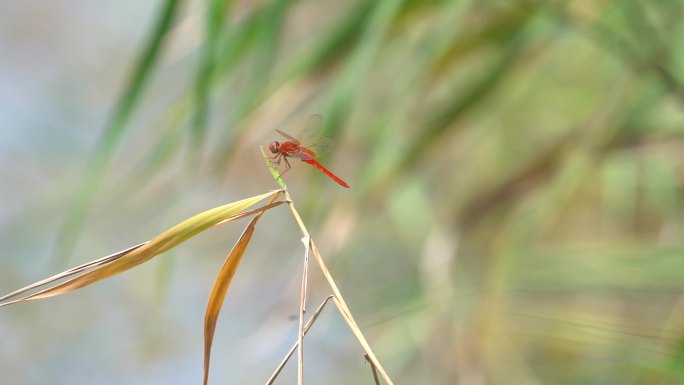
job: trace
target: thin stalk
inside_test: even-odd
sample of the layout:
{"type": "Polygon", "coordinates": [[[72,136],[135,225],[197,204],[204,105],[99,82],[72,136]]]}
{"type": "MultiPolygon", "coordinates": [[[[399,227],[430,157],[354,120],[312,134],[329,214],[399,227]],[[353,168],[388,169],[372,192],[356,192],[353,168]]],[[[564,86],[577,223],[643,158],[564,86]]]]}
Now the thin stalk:
{"type": "Polygon", "coordinates": [[[298,335],[298,385],[303,385],[303,379],[304,375],[303,368],[303,362],[304,358],[303,354],[304,346],[303,342],[304,332],[304,315],[306,311],[305,307],[306,305],[307,286],[308,278],[308,268],[309,252],[310,236],[306,236],[301,239],[305,246],[305,251],[303,267],[301,291],[300,294],[299,320],[298,335]]]}
{"type": "Polygon", "coordinates": [[[373,352],[354,319],[350,310],[346,304],[340,291],[328,269],[315,244],[311,238],[287,190],[284,193],[290,208],[305,238],[309,238],[309,246],[318,264],[334,294],[333,300],[355,336],[365,351],[371,361],[377,369],[384,381],[389,385],[394,385],[392,381],[382,366],[373,352]]]}
{"type": "Polygon", "coordinates": [[[304,334],[303,330],[306,294],[308,267],[308,259],[311,241],[311,237],[306,229],[300,216],[296,209],[287,189],[284,189],[284,194],[293,215],[304,235],[302,241],[305,245],[304,268],[303,266],[302,284],[300,296],[299,321],[298,336],[298,343],[297,347],[298,355],[298,385],[303,385],[303,338],[304,334]]]}
{"type": "Polygon", "coordinates": [[[368,355],[369,354],[365,354],[364,357],[369,363],[371,367],[374,380],[375,384],[378,385],[379,385],[379,380],[376,367],[375,366],[368,355]]]}
{"type": "Polygon", "coordinates": [[[310,235],[303,222],[298,212],[294,206],[294,203],[286,188],[284,192],[285,197],[291,210],[293,215],[299,226],[303,234],[303,237],[310,237],[310,235]]]}
{"type": "MultiPolygon", "coordinates": [[[[352,316],[343,299],[339,297],[333,297],[333,301],[335,304],[355,336],[364,349],[368,358],[378,371],[385,382],[389,385],[394,385],[386,372],[377,359],[369,345],[352,316]]],[[[313,255],[316,255],[315,251],[313,255]]]]}
{"type": "MultiPolygon", "coordinates": [[[[266,385],[272,385],[277,377],[280,373],[288,361],[290,357],[294,354],[295,349],[299,346],[299,340],[293,344],[293,345],[289,351],[280,363],[266,383],[266,385]]],[[[325,306],[334,296],[330,295],[322,302],[314,313],[311,319],[309,319],[303,329],[303,333],[306,334],[310,328],[317,319],[321,312],[325,306]]]]}

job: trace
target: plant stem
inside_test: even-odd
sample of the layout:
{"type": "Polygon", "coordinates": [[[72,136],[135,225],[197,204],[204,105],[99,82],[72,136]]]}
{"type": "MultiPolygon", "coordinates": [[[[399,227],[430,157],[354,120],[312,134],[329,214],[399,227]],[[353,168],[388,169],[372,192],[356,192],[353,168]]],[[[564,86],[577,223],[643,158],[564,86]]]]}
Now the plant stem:
{"type": "Polygon", "coordinates": [[[394,385],[392,381],[382,366],[377,359],[354,319],[350,310],[346,304],[341,293],[328,269],[315,244],[311,238],[286,188],[284,193],[294,217],[304,235],[303,240],[308,238],[309,244],[306,250],[310,249],[334,294],[333,300],[341,314],[368,356],[370,361],[375,367],[387,385],[394,385]]]}
{"type": "MultiPolygon", "coordinates": [[[[293,345],[289,351],[280,363],[274,372],[266,383],[266,385],[272,385],[277,377],[284,367],[289,359],[300,344],[297,340],[293,345]]],[[[330,295],[322,302],[314,313],[311,319],[309,319],[304,327],[304,334],[306,334],[310,328],[317,319],[319,315],[325,306],[334,296],[330,295]]]]}
{"type": "Polygon", "coordinates": [[[305,246],[305,251],[303,267],[301,291],[300,296],[299,318],[298,337],[298,385],[303,385],[303,379],[304,375],[303,368],[303,363],[304,359],[303,352],[304,347],[303,343],[304,331],[304,315],[306,311],[306,297],[307,293],[309,249],[308,245],[310,244],[310,236],[306,236],[301,239],[305,246]]]}

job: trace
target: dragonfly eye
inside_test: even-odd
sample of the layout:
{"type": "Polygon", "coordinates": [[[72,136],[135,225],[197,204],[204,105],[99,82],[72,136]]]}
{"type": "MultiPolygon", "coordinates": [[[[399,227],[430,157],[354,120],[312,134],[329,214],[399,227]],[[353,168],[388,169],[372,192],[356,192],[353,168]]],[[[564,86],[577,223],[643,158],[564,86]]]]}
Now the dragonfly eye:
{"type": "Polygon", "coordinates": [[[278,141],[273,141],[275,142],[270,143],[268,147],[270,152],[274,154],[276,154],[279,152],[280,144],[278,141]]]}

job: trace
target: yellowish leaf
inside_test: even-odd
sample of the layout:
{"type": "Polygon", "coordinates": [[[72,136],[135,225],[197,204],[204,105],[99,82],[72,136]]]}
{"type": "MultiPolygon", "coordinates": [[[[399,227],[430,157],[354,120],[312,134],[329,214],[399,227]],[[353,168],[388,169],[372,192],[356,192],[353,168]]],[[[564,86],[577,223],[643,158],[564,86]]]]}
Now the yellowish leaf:
{"type": "Polygon", "coordinates": [[[205,314],[204,335],[205,340],[204,363],[204,378],[203,383],[206,385],[208,380],[211,350],[218,316],[220,312],[229,287],[244,253],[253,233],[255,225],[260,217],[258,214],[247,226],[229,254],[215,281],[211,291],[205,314]]]}
{"type": "MultiPolygon", "coordinates": [[[[0,304],[2,306],[25,301],[39,299],[67,293],[120,273],[147,261],[155,256],[165,252],[201,232],[216,225],[240,218],[249,213],[241,213],[246,209],[264,199],[275,194],[280,194],[280,189],[260,195],[248,198],[209,210],[194,216],[173,227],[149,241],[138,246],[99,260],[71,269],[47,279],[28,286],[0,299],[5,299],[34,288],[45,285],[66,277],[77,274],[87,269],[91,270],[54,286],[15,300],[0,304]]],[[[250,214],[261,212],[284,202],[275,202],[256,210],[250,214]]]]}

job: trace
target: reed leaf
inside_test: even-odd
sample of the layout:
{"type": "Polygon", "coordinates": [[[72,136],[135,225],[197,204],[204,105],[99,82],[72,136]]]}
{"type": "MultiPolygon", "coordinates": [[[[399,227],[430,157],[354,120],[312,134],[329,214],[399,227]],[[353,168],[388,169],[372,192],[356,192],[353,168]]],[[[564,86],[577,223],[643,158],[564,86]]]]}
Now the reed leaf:
{"type": "Polygon", "coordinates": [[[205,343],[204,358],[204,372],[203,385],[208,383],[210,361],[212,344],[218,317],[228,290],[238,266],[251,239],[256,224],[261,215],[258,215],[252,219],[230,252],[213,285],[205,313],[204,334],[205,343]]]}
{"type": "Polygon", "coordinates": [[[1,298],[0,301],[5,300],[32,289],[47,285],[66,277],[77,274],[94,267],[95,268],[61,283],[15,300],[0,303],[0,307],[16,303],[59,295],[70,292],[115,275],[127,270],[149,260],[154,257],[167,251],[197,234],[211,227],[250,215],[262,212],[285,202],[284,201],[276,202],[248,212],[242,212],[265,198],[280,194],[280,190],[276,190],[211,209],[190,218],[171,228],[147,242],[93,262],[66,271],[18,290],[1,298]]]}
{"type": "MultiPolygon", "coordinates": [[[[255,216],[250,222],[230,252],[213,285],[210,295],[205,313],[205,324],[204,332],[205,342],[203,383],[206,385],[208,381],[209,370],[211,351],[217,320],[229,287],[248,244],[250,241],[255,227],[263,212],[262,211],[255,216]]],[[[272,204],[279,195],[274,195],[268,204],[272,204]]]]}
{"type": "Polygon", "coordinates": [[[200,152],[204,143],[204,139],[206,134],[212,83],[217,59],[217,52],[220,36],[222,31],[222,27],[226,22],[231,1],[225,0],[213,0],[209,3],[205,18],[205,42],[201,54],[201,60],[196,80],[195,95],[195,111],[192,120],[192,128],[194,143],[194,151],[200,152]]]}
{"type": "Polygon", "coordinates": [[[261,145],[260,148],[263,158],[267,164],[268,168],[272,175],[275,181],[278,183],[281,188],[285,189],[287,188],[281,175],[280,175],[279,171],[270,161],[268,156],[264,150],[264,149],[261,145]]]}
{"type": "Polygon", "coordinates": [[[179,0],[166,0],[160,10],[156,23],[136,64],[126,90],[119,100],[112,116],[91,161],[82,183],[77,192],[74,204],[58,237],[58,245],[55,251],[55,261],[60,262],[71,254],[85,219],[87,211],[93,200],[115,150],[123,137],[128,123],[153,73],[154,66],[163,48],[164,39],[172,26],[179,9],[183,2],[179,0]]]}

